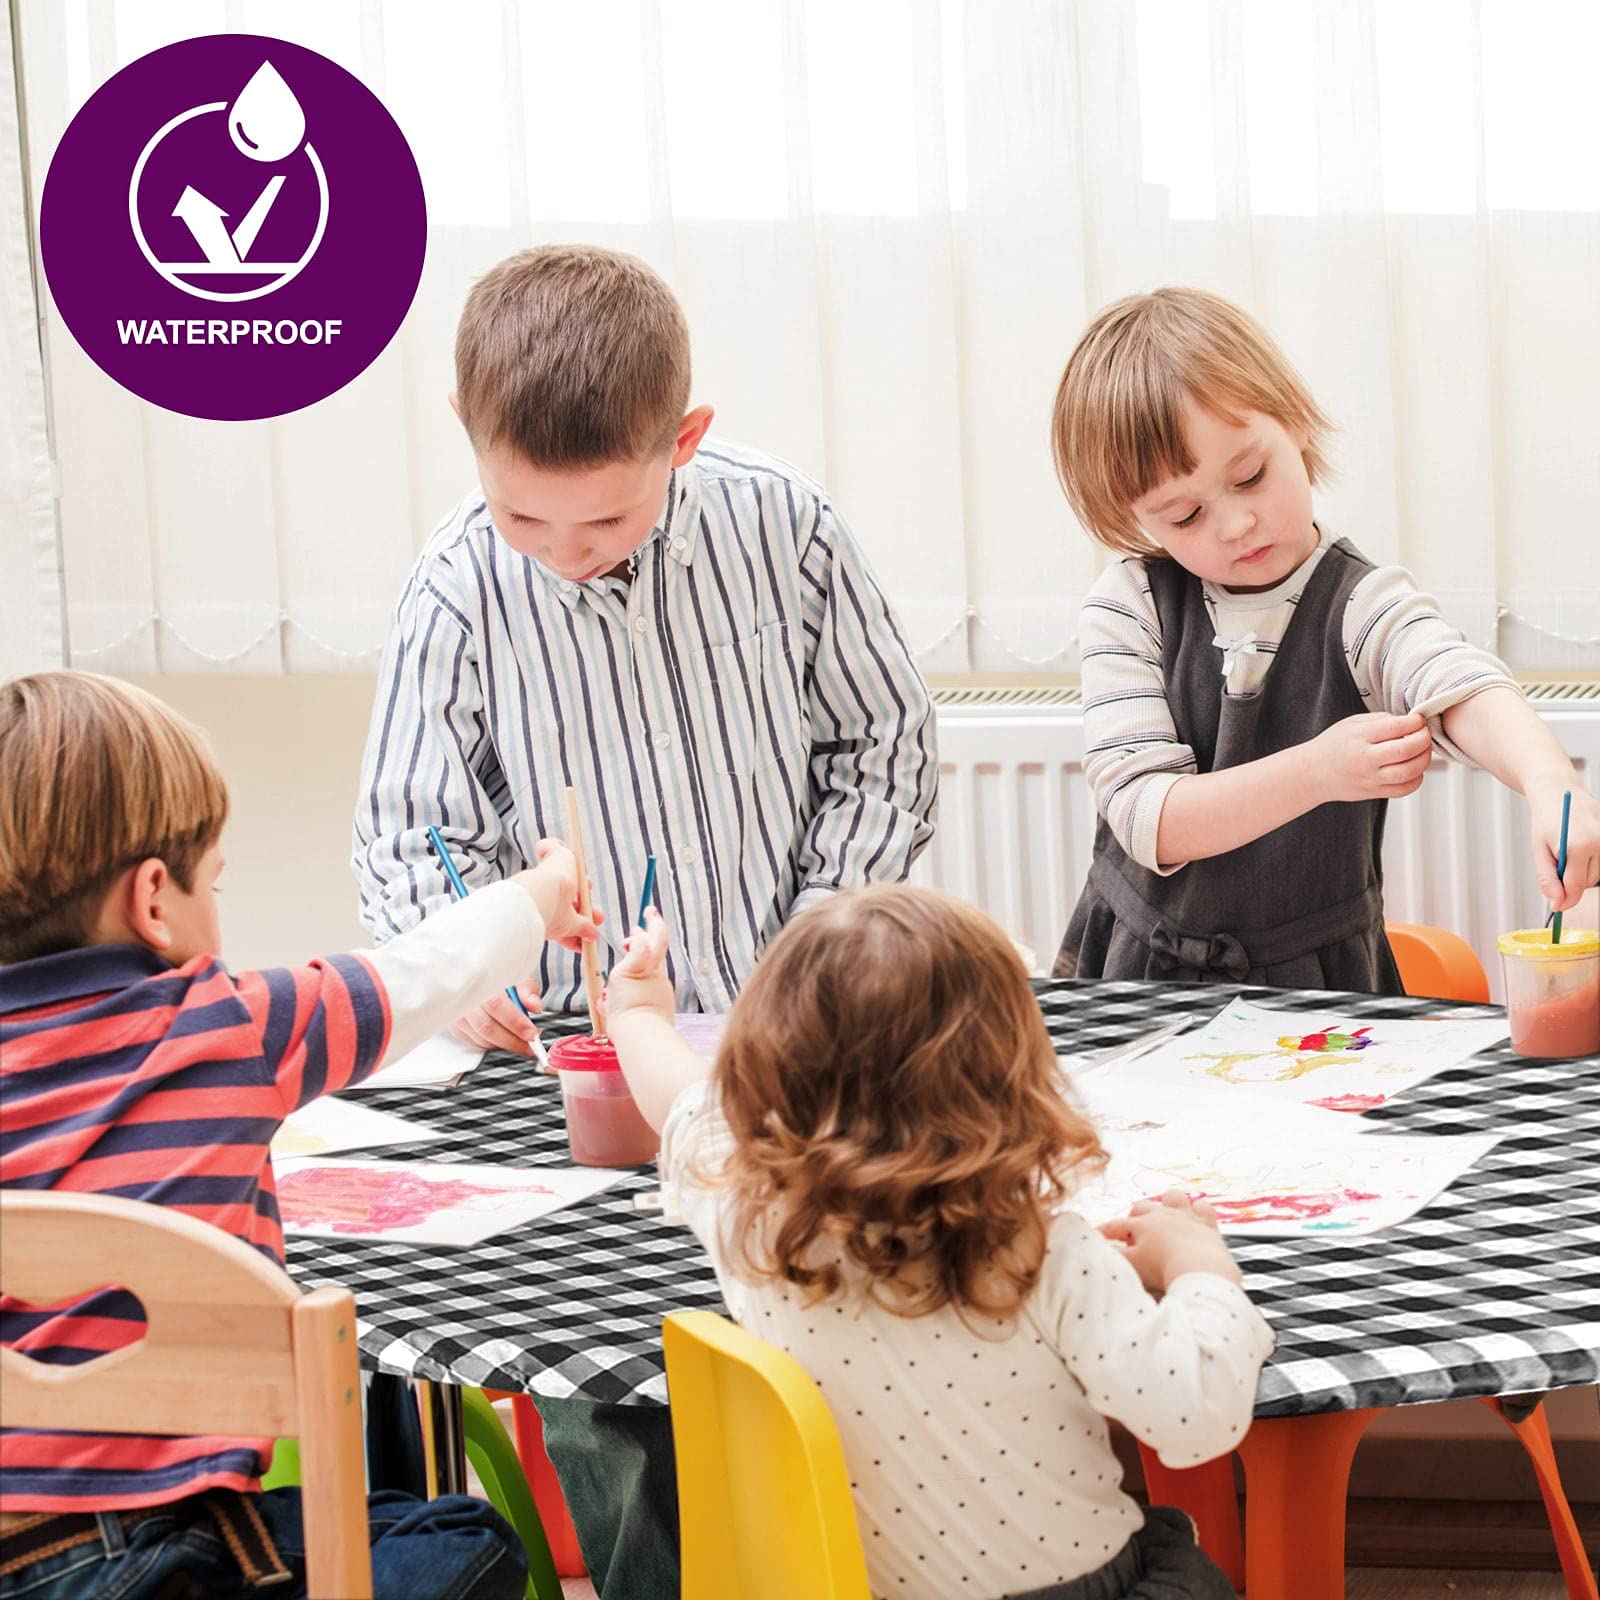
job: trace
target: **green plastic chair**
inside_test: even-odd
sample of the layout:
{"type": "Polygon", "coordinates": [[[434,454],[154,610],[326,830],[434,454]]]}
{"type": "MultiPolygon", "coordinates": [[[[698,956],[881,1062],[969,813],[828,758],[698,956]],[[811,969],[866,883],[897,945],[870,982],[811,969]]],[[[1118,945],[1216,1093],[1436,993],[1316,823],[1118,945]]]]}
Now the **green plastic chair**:
{"type": "MultiPolygon", "coordinates": [[[[463,1389],[465,1451],[489,1501],[512,1526],[523,1545],[529,1570],[527,1600],[562,1600],[562,1590],[541,1519],[510,1436],[482,1389],[463,1389]]],[[[277,1440],[272,1465],[260,1481],[264,1490],[300,1484],[300,1463],[297,1439],[277,1440]]]]}

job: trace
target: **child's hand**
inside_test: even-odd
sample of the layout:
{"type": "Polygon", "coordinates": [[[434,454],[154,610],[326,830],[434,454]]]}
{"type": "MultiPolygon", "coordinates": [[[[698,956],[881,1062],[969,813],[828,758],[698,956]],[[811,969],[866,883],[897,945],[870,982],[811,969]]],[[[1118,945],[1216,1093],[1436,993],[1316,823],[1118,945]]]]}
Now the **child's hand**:
{"type": "Polygon", "coordinates": [[[1350,802],[1400,798],[1417,790],[1432,758],[1432,738],[1424,717],[1419,713],[1397,716],[1384,713],[1362,713],[1339,720],[1308,743],[1315,764],[1314,777],[1329,801],[1350,802]]]}
{"type": "Polygon", "coordinates": [[[1170,1284],[1186,1272],[1199,1271],[1220,1275],[1237,1284],[1243,1278],[1218,1230],[1216,1214],[1208,1204],[1193,1204],[1182,1190],[1166,1191],[1159,1203],[1147,1200],[1136,1201],[1128,1216],[1102,1224],[1100,1232],[1120,1246],[1148,1290],[1163,1294],[1170,1284]]]}
{"type": "MultiPolygon", "coordinates": [[[[458,1038],[481,1049],[503,1050],[526,1056],[532,1056],[532,1041],[538,1038],[538,1026],[518,1011],[505,994],[501,994],[460,1018],[449,1030],[458,1038]]],[[[537,1013],[542,1007],[537,987],[518,985],[518,993],[529,1013],[537,1013]]]]}
{"type": "Polygon", "coordinates": [[[668,936],[665,921],[659,911],[652,907],[646,911],[644,930],[635,932],[627,939],[624,958],[611,969],[603,999],[603,1014],[608,1029],[627,1013],[653,1013],[672,1023],[675,1011],[675,995],[666,971],[668,936]]]}
{"type": "MultiPolygon", "coordinates": [[[[546,838],[537,842],[538,865],[512,878],[530,894],[542,915],[547,939],[575,952],[597,938],[597,925],[603,921],[603,913],[595,908],[587,916],[579,910],[576,857],[562,841],[546,838]]],[[[516,1010],[506,1002],[507,1010],[516,1010]]],[[[592,900],[592,881],[589,886],[592,900]]]]}
{"type": "Polygon", "coordinates": [[[1600,882],[1600,802],[1581,785],[1568,782],[1559,786],[1530,789],[1527,796],[1530,808],[1533,858],[1541,893],[1554,911],[1570,912],[1578,904],[1587,889],[1600,882]],[[1572,794],[1565,877],[1557,879],[1556,867],[1559,856],[1563,794],[1569,786],[1572,794]]]}

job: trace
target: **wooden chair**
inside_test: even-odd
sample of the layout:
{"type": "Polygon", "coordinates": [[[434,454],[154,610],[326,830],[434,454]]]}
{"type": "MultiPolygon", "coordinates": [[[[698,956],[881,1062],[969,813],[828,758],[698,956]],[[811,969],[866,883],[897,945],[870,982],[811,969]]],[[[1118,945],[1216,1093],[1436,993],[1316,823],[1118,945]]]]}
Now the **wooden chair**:
{"type": "MultiPolygon", "coordinates": [[[[1142,1444],[1139,1449],[1152,1502],[1180,1505],[1196,1520],[1202,1547],[1253,1600],[1343,1600],[1347,1484],[1354,1452],[1376,1408],[1256,1421],[1239,1447],[1246,1478],[1245,1524],[1240,1528],[1231,1455],[1185,1471],[1168,1469],[1142,1444]]],[[[1387,924],[1386,930],[1407,994],[1482,1003],[1490,999],[1485,972],[1470,944],[1446,929],[1423,925],[1387,924]]],[[[1561,1482],[1542,1405],[1516,1421],[1497,1397],[1482,1400],[1511,1429],[1530,1459],[1547,1513],[1570,1600],[1600,1600],[1593,1573],[1561,1482]]]]}
{"type": "Polygon", "coordinates": [[[796,1361],[714,1313],[694,1312],[667,1316],[663,1331],[677,1464],[683,1600],[869,1600],[869,1588],[844,1456],[831,1415],[819,1390],[796,1361]]]}
{"type": "Polygon", "coordinates": [[[250,1246],[217,1228],[165,1207],[108,1196],[11,1190],[0,1192],[0,1282],[6,1293],[32,1305],[57,1305],[111,1284],[126,1287],[144,1306],[148,1328],[143,1340],[80,1365],[48,1365],[0,1348],[0,1425],[121,1433],[299,1436],[309,1594],[341,1600],[369,1600],[372,1592],[354,1301],[349,1291],[326,1286],[303,1294],[287,1274],[250,1246]]]}

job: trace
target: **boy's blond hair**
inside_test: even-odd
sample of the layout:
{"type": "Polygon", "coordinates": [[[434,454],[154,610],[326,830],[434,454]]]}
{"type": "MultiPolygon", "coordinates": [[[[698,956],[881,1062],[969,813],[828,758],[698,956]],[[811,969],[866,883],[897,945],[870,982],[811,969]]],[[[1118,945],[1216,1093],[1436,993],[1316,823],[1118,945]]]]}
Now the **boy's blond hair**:
{"type": "Polygon", "coordinates": [[[1258,411],[1307,436],[1302,458],[1313,485],[1329,474],[1324,444],[1332,425],[1287,359],[1255,320],[1220,296],[1190,288],[1165,288],[1117,301],[1098,313],[1074,349],[1058,388],[1052,419],[1052,446],[1058,477],[1081,524],[1098,541],[1125,554],[1148,556],[1162,552],[1139,528],[1131,507],[1158,484],[1193,471],[1197,464],[1182,433],[1182,415],[1188,401],[1235,423],[1243,410],[1258,411]]]}
{"type": "Polygon", "coordinates": [[[182,889],[191,891],[199,859],[219,838],[229,808],[225,783],[202,733],[156,698],[124,681],[82,671],[49,671],[0,683],[0,932],[0,962],[15,962],[88,944],[106,891],[121,870],[150,857],[160,857],[182,889]]]}
{"type": "Polygon", "coordinates": [[[458,412],[475,447],[507,447],[536,467],[570,470],[651,458],[672,445],[687,408],[691,374],[688,330],[681,308],[665,282],[644,262],[620,252],[585,246],[551,246],[520,252],[492,268],[471,290],[460,320],[455,349],[458,412]]]}

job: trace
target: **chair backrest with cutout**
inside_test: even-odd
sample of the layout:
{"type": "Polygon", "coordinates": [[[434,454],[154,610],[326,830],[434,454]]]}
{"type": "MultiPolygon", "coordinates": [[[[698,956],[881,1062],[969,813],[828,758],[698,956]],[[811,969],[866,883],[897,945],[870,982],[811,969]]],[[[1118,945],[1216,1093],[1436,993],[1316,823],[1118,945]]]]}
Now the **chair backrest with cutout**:
{"type": "Polygon", "coordinates": [[[81,1365],[48,1365],[0,1348],[0,1425],[118,1433],[299,1435],[301,1452],[308,1581],[311,1595],[366,1600],[371,1591],[354,1301],[349,1291],[329,1287],[302,1294],[287,1274],[250,1246],[217,1228],[167,1208],[107,1195],[0,1190],[0,1289],[33,1306],[67,1303],[108,1285],[123,1286],[141,1301],[147,1318],[145,1338],[81,1365]]]}

